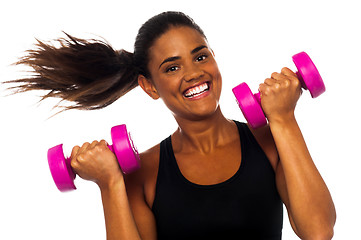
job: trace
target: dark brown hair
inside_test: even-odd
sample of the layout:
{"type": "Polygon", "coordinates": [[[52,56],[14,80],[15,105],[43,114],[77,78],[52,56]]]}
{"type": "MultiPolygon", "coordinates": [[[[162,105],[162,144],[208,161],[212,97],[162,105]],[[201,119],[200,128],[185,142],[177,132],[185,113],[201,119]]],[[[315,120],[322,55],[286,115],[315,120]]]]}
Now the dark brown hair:
{"type": "Polygon", "coordinates": [[[24,92],[32,90],[48,90],[47,94],[43,96],[42,100],[51,97],[56,97],[66,101],[71,101],[73,105],[65,107],[65,110],[72,109],[77,109],[90,110],[104,108],[134,88],[138,85],[137,76],[141,74],[148,78],[151,77],[147,68],[148,62],[148,52],[153,43],[172,26],[188,26],[198,31],[201,35],[205,37],[204,33],[196,23],[188,16],[180,12],[165,12],[151,18],[139,29],[134,46],[134,54],[124,50],[115,51],[108,42],[94,39],[88,40],[77,38],[65,33],[66,37],[54,40],[61,46],[57,47],[50,42],[46,43],[37,39],[36,49],[27,50],[27,55],[21,58],[16,64],[22,64],[32,67],[33,72],[33,76],[16,80],[9,81],[5,82],[15,84],[15,86],[9,88],[17,92],[24,92]]]}

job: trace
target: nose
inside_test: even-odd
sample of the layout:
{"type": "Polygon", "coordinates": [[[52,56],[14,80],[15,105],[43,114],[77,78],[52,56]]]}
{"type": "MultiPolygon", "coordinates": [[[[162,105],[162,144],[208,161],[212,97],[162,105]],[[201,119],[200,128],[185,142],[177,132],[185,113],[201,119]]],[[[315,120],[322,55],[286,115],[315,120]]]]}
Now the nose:
{"type": "Polygon", "coordinates": [[[196,64],[192,63],[194,64],[190,64],[186,69],[186,71],[184,75],[184,80],[188,82],[189,81],[195,80],[200,78],[204,75],[204,71],[196,64]]]}

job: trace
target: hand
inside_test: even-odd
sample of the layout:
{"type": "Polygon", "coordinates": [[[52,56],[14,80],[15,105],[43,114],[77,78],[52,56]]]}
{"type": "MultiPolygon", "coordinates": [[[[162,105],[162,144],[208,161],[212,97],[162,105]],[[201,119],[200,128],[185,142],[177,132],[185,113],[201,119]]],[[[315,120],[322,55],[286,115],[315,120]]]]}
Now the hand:
{"type": "Polygon", "coordinates": [[[275,121],[287,122],[289,119],[294,118],[294,112],[297,102],[299,98],[302,93],[301,84],[297,77],[297,75],[288,68],[283,68],[280,73],[275,72],[271,76],[271,78],[267,78],[259,87],[259,90],[261,94],[261,102],[262,108],[270,124],[275,121]]]}
{"type": "Polygon", "coordinates": [[[108,147],[106,142],[103,140],[99,142],[94,140],[91,144],[89,143],[84,143],[82,147],[76,146],[73,148],[71,156],[71,165],[73,169],[82,179],[94,181],[99,187],[108,186],[118,180],[123,180],[123,176],[114,153],[110,151],[108,147]]]}

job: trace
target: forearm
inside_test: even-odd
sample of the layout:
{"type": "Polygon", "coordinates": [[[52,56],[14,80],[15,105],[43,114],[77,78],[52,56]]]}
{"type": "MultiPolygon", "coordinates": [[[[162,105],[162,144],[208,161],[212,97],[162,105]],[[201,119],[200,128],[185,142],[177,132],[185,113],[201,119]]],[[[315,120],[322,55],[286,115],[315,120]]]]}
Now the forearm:
{"type": "Polygon", "coordinates": [[[282,165],[287,188],[289,203],[288,207],[299,234],[305,238],[302,239],[308,239],[310,235],[312,238],[319,233],[327,235],[332,235],[332,231],[335,221],[336,215],[335,210],[331,196],[326,185],[316,167],[310,155],[303,137],[298,125],[294,117],[290,117],[287,121],[270,122],[270,126],[276,145],[282,165]]]}
{"type": "Polygon", "coordinates": [[[125,185],[123,179],[114,184],[105,187],[101,187],[101,193],[103,205],[105,220],[107,236],[107,240],[117,240],[121,239],[123,240],[127,239],[134,240],[141,239],[131,210],[126,192],[125,185]]]}

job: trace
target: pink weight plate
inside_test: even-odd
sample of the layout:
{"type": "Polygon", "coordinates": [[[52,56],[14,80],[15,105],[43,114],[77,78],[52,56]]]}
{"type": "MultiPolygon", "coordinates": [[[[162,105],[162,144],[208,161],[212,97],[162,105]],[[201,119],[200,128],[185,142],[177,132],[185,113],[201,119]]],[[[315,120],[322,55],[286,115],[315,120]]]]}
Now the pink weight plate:
{"type": "Polygon", "coordinates": [[[49,149],[47,155],[49,167],[54,181],[58,189],[63,192],[76,189],[76,188],[74,184],[75,174],[71,168],[70,163],[70,158],[65,158],[64,156],[63,149],[63,145],[61,144],[56,146],[49,149]]]}
{"type": "Polygon", "coordinates": [[[140,160],[138,152],[134,145],[130,136],[127,131],[126,125],[122,125],[114,126],[111,130],[111,135],[113,144],[112,147],[115,154],[118,160],[118,162],[124,174],[128,174],[140,168],[140,160]]]}
{"type": "Polygon", "coordinates": [[[253,94],[246,83],[242,83],[231,90],[233,91],[239,106],[245,118],[252,128],[257,128],[263,126],[267,124],[267,121],[260,104],[257,100],[255,96],[253,94]]]}
{"type": "Polygon", "coordinates": [[[320,75],[316,67],[306,52],[301,52],[297,54],[296,54],[292,57],[293,61],[296,66],[298,70],[298,75],[300,75],[302,79],[299,80],[303,81],[303,87],[309,90],[311,94],[312,98],[315,98],[322,94],[325,90],[325,86],[321,76],[320,75]]]}

